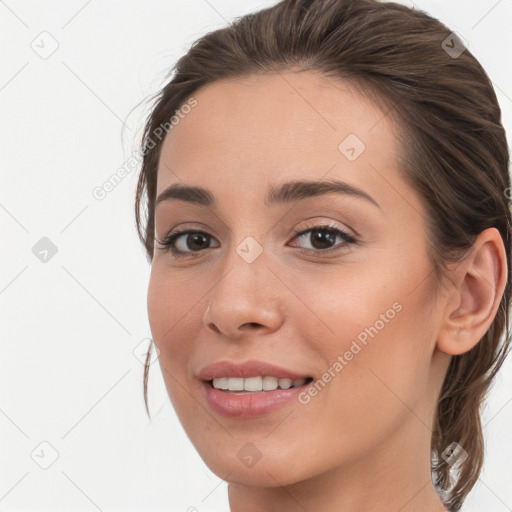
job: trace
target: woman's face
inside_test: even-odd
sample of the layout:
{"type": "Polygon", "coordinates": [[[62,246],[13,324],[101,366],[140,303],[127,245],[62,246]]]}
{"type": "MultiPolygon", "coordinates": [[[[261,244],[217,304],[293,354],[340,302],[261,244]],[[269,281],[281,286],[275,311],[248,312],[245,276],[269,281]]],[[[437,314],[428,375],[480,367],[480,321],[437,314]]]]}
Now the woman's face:
{"type": "Polygon", "coordinates": [[[331,471],[344,471],[350,479],[371,467],[373,473],[396,470],[397,454],[406,459],[408,445],[427,459],[430,455],[431,415],[448,360],[436,348],[436,332],[442,304],[427,253],[424,209],[418,196],[398,174],[396,133],[390,119],[349,84],[311,72],[287,73],[216,82],[194,93],[197,104],[173,127],[163,143],[158,172],[157,197],[171,186],[205,188],[208,194],[170,194],[155,207],[156,237],[161,243],[172,230],[184,231],[171,246],[182,254],[175,256],[156,242],[148,293],[149,322],[169,396],[185,431],[209,468],[224,479],[239,484],[271,486],[291,484],[331,471]],[[284,186],[290,182],[310,183],[339,181],[337,191],[320,186],[284,186]],[[289,385],[288,376],[306,384],[287,390],[271,390],[276,384],[289,385]],[[217,362],[233,364],[220,366],[204,373],[204,368],[217,362]],[[212,388],[211,378],[217,386],[229,385],[232,391],[212,388]]]}

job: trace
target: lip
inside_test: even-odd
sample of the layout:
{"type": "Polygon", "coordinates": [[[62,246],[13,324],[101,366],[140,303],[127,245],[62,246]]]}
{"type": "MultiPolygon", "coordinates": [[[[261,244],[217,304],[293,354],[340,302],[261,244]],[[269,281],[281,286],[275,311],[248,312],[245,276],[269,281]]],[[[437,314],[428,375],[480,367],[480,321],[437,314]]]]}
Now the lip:
{"type": "Polygon", "coordinates": [[[268,414],[293,401],[297,401],[297,396],[309,386],[310,382],[296,388],[282,389],[278,389],[270,391],[253,392],[249,394],[239,394],[231,393],[213,388],[209,381],[202,382],[203,390],[206,401],[212,410],[223,416],[234,418],[248,418],[268,414]]]}
{"type": "Polygon", "coordinates": [[[201,369],[196,377],[203,381],[209,381],[214,378],[229,377],[239,377],[246,378],[260,376],[271,376],[279,378],[288,378],[293,380],[310,377],[312,375],[303,374],[265,362],[256,360],[251,360],[240,362],[236,362],[227,360],[223,360],[206,366],[201,369]]]}
{"type": "Polygon", "coordinates": [[[268,414],[297,399],[298,395],[310,385],[310,381],[299,387],[269,391],[253,392],[249,394],[237,394],[213,388],[210,382],[213,378],[228,377],[239,377],[246,378],[258,376],[271,376],[281,378],[288,378],[292,380],[311,377],[310,375],[298,373],[294,371],[261,361],[253,360],[237,363],[225,360],[204,367],[197,376],[202,382],[204,397],[211,409],[220,415],[233,418],[248,418],[268,414]]]}

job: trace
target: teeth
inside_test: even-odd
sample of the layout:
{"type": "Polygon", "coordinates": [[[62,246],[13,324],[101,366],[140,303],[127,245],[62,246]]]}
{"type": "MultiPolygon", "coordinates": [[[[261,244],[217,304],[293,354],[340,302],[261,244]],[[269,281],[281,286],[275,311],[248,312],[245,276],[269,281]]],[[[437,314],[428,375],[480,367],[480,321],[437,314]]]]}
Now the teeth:
{"type": "Polygon", "coordinates": [[[228,388],[228,378],[222,377],[224,378],[221,378],[213,379],[213,386],[217,389],[227,390],[228,388]]]}
{"type": "Polygon", "coordinates": [[[288,378],[279,378],[271,376],[256,376],[258,377],[242,378],[228,377],[214,378],[212,382],[214,388],[223,390],[234,391],[246,391],[250,392],[267,391],[275,390],[279,387],[281,389],[288,389],[292,387],[298,387],[304,385],[306,381],[304,378],[300,379],[292,380],[288,378]]]}
{"type": "Polygon", "coordinates": [[[262,389],[262,377],[252,377],[250,378],[240,379],[243,380],[243,389],[246,391],[261,391],[262,389]]]}
{"type": "Polygon", "coordinates": [[[234,391],[242,391],[244,388],[244,379],[242,378],[229,378],[228,381],[228,389],[234,391]]]}
{"type": "Polygon", "coordinates": [[[279,383],[279,379],[275,377],[270,376],[267,376],[263,377],[263,389],[264,391],[273,390],[277,389],[279,383]]]}
{"type": "Polygon", "coordinates": [[[279,387],[282,389],[287,389],[291,387],[293,381],[290,379],[286,378],[282,378],[280,379],[279,380],[279,387]]]}

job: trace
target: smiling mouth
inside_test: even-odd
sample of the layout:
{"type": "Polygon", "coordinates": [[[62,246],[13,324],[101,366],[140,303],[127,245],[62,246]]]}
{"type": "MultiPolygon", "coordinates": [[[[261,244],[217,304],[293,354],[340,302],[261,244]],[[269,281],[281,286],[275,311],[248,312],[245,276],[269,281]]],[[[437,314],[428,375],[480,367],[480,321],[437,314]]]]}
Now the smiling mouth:
{"type": "Polygon", "coordinates": [[[212,388],[232,394],[248,394],[260,392],[266,392],[278,390],[284,390],[304,386],[313,381],[313,377],[302,378],[293,380],[288,378],[280,378],[272,376],[258,376],[249,378],[231,377],[225,377],[217,378],[207,381],[212,388]]]}

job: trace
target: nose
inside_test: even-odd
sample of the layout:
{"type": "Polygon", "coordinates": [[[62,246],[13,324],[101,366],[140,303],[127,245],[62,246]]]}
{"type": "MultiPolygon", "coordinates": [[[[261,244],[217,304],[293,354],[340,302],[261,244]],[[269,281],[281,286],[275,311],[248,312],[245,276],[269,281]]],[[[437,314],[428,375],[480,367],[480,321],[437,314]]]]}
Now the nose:
{"type": "Polygon", "coordinates": [[[236,253],[227,261],[223,271],[223,276],[218,283],[211,291],[208,306],[203,317],[203,323],[208,330],[234,340],[238,340],[245,335],[252,335],[257,332],[261,334],[268,334],[277,330],[283,324],[283,317],[279,305],[279,298],[276,294],[279,288],[272,272],[266,265],[263,254],[255,261],[248,263],[236,253]]]}

